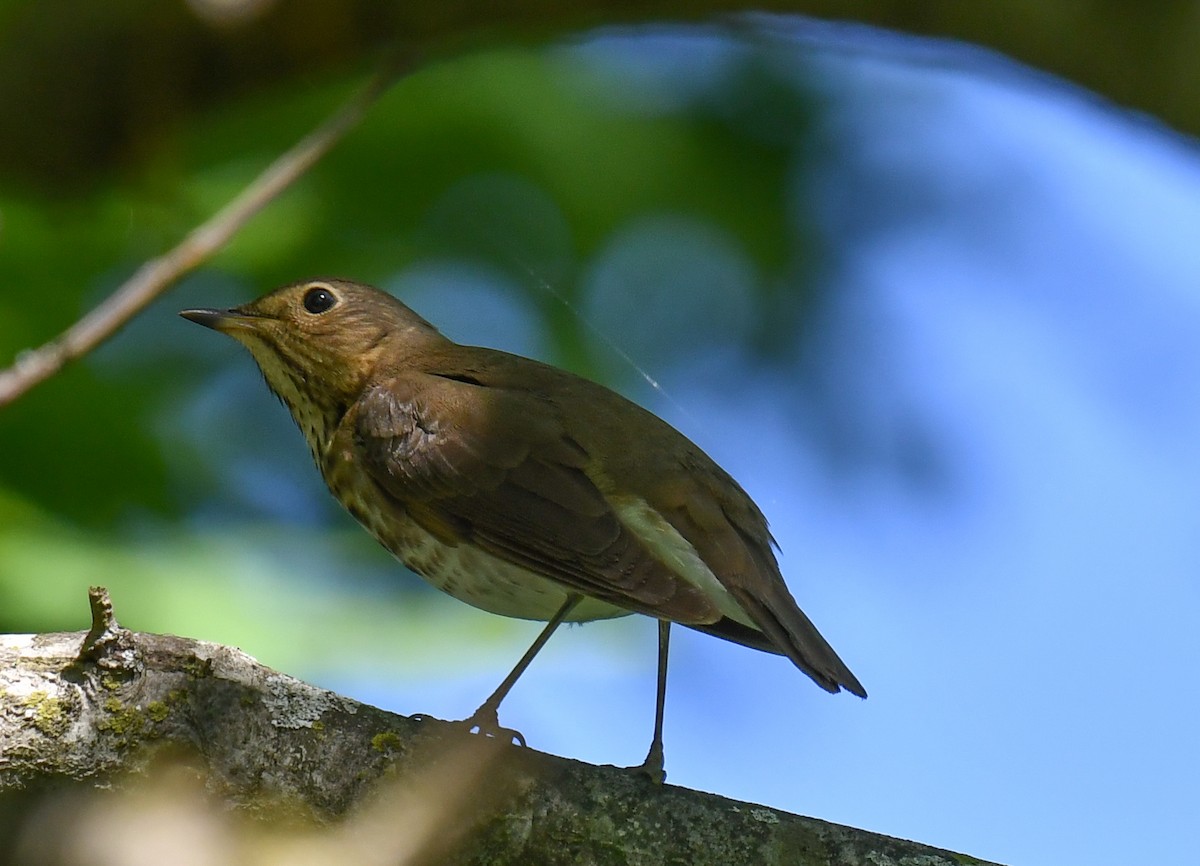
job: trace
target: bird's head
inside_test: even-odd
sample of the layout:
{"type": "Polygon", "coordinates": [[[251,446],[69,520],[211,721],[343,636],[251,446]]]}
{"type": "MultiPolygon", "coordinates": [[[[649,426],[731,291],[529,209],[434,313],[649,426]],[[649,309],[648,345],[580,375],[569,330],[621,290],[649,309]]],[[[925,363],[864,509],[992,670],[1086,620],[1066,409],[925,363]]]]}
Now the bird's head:
{"type": "Polygon", "coordinates": [[[196,309],[181,311],[180,316],[235,338],[251,352],[271,390],[286,404],[315,452],[324,445],[338,419],[359,396],[381,362],[398,363],[409,353],[444,340],[434,327],[387,292],[345,280],[323,279],[306,281],[282,287],[250,303],[226,310],[196,309]]]}

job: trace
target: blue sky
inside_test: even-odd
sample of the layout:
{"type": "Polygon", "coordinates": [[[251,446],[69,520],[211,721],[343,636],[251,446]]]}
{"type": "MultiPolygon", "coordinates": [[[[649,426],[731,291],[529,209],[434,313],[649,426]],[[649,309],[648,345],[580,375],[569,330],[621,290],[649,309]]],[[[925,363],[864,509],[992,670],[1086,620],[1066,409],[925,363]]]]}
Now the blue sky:
{"type": "MultiPolygon", "coordinates": [[[[823,73],[828,111],[821,134],[836,157],[795,183],[835,256],[827,274],[832,300],[816,364],[827,363],[843,422],[879,460],[836,472],[812,445],[810,411],[796,383],[812,354],[748,376],[735,347],[677,360],[656,356],[655,335],[603,320],[620,300],[609,298],[585,313],[664,384],[636,395],[689,434],[740,479],[768,514],[783,550],[782,565],[797,598],[870,690],[869,701],[821,693],[786,662],[676,628],[667,711],[669,781],[1014,864],[1119,864],[1174,859],[1200,806],[1196,717],[1200,710],[1200,387],[1200,164],[1193,143],[1075,90],[956,49],[940,64],[935,43],[892,43],[882,52],[868,42],[824,51],[807,44],[802,67],[823,73]],[[928,455],[918,482],[895,467],[911,448],[928,455]]],[[[577,627],[557,637],[507,701],[501,715],[540,749],[599,762],[636,763],[644,754],[652,711],[654,627],[646,620],[577,627]]],[[[608,36],[572,49],[584,63],[611,64],[615,81],[637,79],[645,111],[671,110],[697,61],[720,62],[713,40],[608,36]]],[[[499,656],[492,667],[446,681],[415,678],[389,699],[364,683],[332,683],[368,700],[449,717],[466,715],[510,664],[499,656]]],[[[747,279],[738,250],[705,241],[702,228],[669,220],[627,230],[590,275],[594,292],[605,292],[605,267],[620,267],[622,248],[648,233],[681,262],[709,254],[729,282],[747,279]]],[[[455,337],[536,353],[534,333],[515,324],[507,342],[479,333],[478,303],[456,324],[453,301],[421,303],[422,274],[409,274],[392,287],[455,337]]],[[[741,322],[737,300],[698,291],[684,321],[702,335],[741,322]]],[[[483,284],[472,291],[517,323],[522,317],[483,284]]]]}

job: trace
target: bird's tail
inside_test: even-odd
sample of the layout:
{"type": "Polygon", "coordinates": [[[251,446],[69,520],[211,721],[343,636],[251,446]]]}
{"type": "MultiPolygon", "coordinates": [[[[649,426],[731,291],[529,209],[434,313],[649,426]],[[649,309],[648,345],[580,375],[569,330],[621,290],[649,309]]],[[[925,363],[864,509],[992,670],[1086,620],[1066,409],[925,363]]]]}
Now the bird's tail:
{"type": "Polygon", "coordinates": [[[863,686],[795,602],[785,587],[770,586],[766,590],[772,597],[766,600],[758,593],[737,586],[729,588],[736,600],[775,647],[776,651],[790,658],[796,666],[825,690],[834,693],[844,689],[861,698],[866,698],[867,694],[863,686]]]}

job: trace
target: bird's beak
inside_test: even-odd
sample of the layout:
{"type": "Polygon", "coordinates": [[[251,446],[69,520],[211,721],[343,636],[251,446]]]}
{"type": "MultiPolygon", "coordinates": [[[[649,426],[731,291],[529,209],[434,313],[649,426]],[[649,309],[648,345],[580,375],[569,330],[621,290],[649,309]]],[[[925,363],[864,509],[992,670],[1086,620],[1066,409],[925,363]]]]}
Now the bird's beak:
{"type": "Polygon", "coordinates": [[[223,333],[229,333],[242,329],[254,330],[256,317],[235,309],[220,310],[216,309],[191,309],[182,311],[178,314],[188,320],[223,333]]]}

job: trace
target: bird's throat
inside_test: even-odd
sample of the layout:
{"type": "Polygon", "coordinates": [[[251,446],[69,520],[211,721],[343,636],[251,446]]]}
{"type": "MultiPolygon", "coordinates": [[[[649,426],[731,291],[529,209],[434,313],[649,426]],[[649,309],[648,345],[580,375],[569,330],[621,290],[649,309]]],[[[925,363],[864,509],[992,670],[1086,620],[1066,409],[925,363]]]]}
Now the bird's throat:
{"type": "Polygon", "coordinates": [[[275,347],[267,346],[257,341],[246,341],[247,345],[255,359],[271,392],[286,406],[305,439],[318,467],[322,465],[322,456],[348,407],[347,403],[321,384],[322,377],[307,369],[308,359],[293,357],[275,347]]]}

